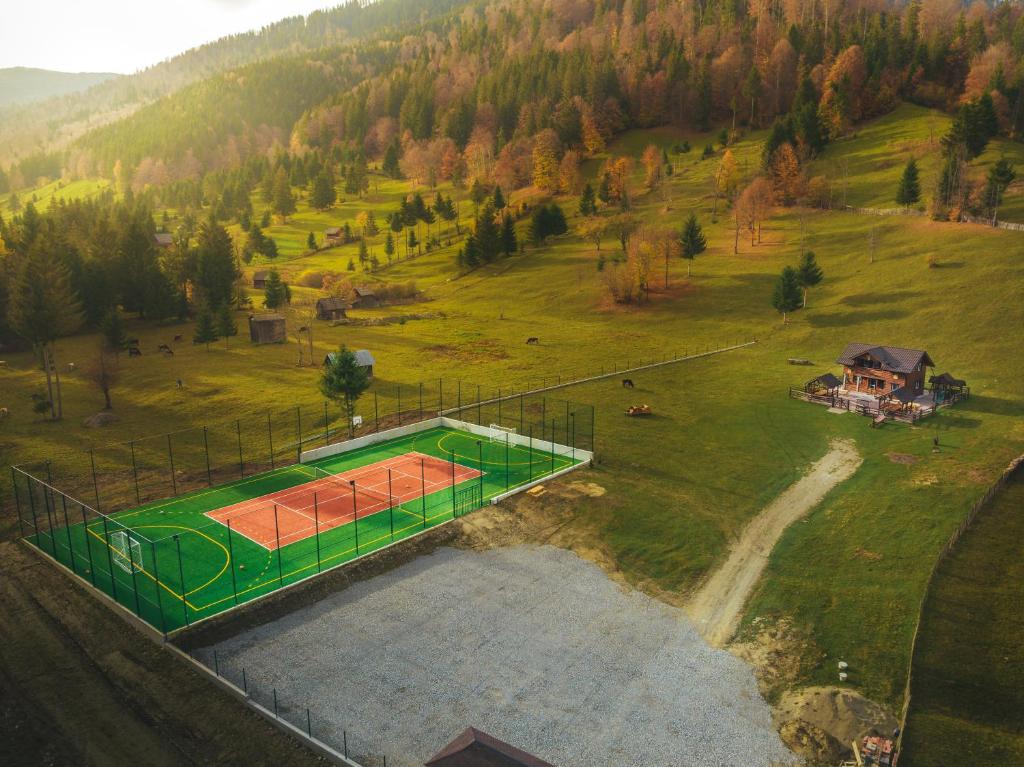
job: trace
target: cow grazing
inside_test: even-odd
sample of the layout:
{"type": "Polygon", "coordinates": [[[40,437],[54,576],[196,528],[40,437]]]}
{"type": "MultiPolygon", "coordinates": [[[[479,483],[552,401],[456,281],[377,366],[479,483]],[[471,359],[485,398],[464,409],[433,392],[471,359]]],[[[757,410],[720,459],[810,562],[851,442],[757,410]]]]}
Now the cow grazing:
{"type": "Polygon", "coordinates": [[[622,386],[625,388],[634,388],[634,382],[628,378],[624,378],[622,381],[622,386]]]}
{"type": "Polygon", "coordinates": [[[137,347],[133,346],[128,348],[128,353],[129,357],[141,357],[143,352],[137,347]]]}
{"type": "Polygon", "coordinates": [[[183,340],[183,335],[179,334],[174,336],[173,340],[175,343],[180,342],[183,340]]]}
{"type": "Polygon", "coordinates": [[[538,345],[539,343],[539,338],[537,337],[530,337],[526,340],[526,344],[531,345],[538,345]]]}
{"type": "Polygon", "coordinates": [[[9,412],[8,408],[4,407],[0,408],[0,419],[3,419],[9,416],[9,412]]]}
{"type": "Polygon", "coordinates": [[[167,344],[160,344],[158,347],[158,351],[166,355],[173,356],[174,352],[167,344]]]}

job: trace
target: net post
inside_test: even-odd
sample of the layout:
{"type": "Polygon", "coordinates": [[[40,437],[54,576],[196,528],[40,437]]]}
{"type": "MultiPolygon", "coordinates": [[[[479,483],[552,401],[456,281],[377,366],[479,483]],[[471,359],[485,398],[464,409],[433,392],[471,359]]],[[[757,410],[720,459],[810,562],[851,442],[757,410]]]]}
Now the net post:
{"type": "Polygon", "coordinates": [[[379,432],[379,417],[378,396],[376,392],[374,392],[374,403],[375,425],[375,433],[379,432]]]}
{"type": "Polygon", "coordinates": [[[267,421],[269,445],[271,470],[275,469],[275,459],[273,441],[272,425],[270,411],[268,410],[266,414],[267,416],[267,421]]]}
{"type": "Polygon", "coordinates": [[[94,493],[96,505],[96,511],[100,513],[101,509],[99,496],[97,475],[95,461],[94,448],[90,448],[89,451],[92,477],[94,493]]]}
{"type": "Polygon", "coordinates": [[[240,477],[244,479],[244,468],[243,451],[241,435],[240,419],[236,419],[236,428],[239,464],[240,477]]]}
{"type": "Polygon", "coordinates": [[[65,527],[69,553],[71,561],[72,570],[77,576],[77,567],[75,563],[75,557],[70,530],[70,526],[67,509],[67,497],[61,492],[62,507],[65,523],[65,527]]]}
{"type": "Polygon", "coordinates": [[[135,566],[131,544],[133,539],[126,527],[124,533],[125,533],[129,558],[129,567],[131,575],[133,591],[134,592],[135,610],[137,616],[141,617],[140,608],[140,603],[135,566]]]}
{"type": "Polygon", "coordinates": [[[425,459],[421,457],[421,506],[423,529],[426,529],[426,501],[425,478],[425,459]]]}
{"type": "Polygon", "coordinates": [[[357,497],[355,480],[348,480],[352,491],[353,507],[353,519],[355,543],[355,551],[357,557],[358,555],[359,548],[358,527],[357,497]]]}
{"type": "Polygon", "coordinates": [[[390,466],[387,470],[388,484],[388,500],[389,518],[391,542],[394,542],[394,528],[393,505],[392,480],[392,472],[390,466]]]}
{"type": "Polygon", "coordinates": [[[397,384],[397,407],[398,425],[400,426],[402,423],[401,395],[401,384],[397,384]]]}
{"type": "Polygon", "coordinates": [[[132,464],[132,468],[134,485],[137,504],[141,504],[141,497],[138,476],[136,457],[134,447],[134,440],[129,441],[132,464]]]}
{"type": "Polygon", "coordinates": [[[169,459],[170,475],[172,486],[173,495],[177,496],[177,492],[175,470],[171,434],[167,433],[167,439],[168,455],[169,459]]]}
{"type": "Polygon", "coordinates": [[[173,538],[175,542],[179,569],[179,579],[181,591],[181,597],[186,627],[190,625],[188,610],[188,604],[186,598],[186,590],[181,553],[180,536],[174,533],[173,538]]]}
{"type": "Polygon", "coordinates": [[[321,572],[321,553],[319,529],[318,508],[318,493],[314,490],[314,511],[315,537],[317,564],[317,569],[318,573],[321,572]]]}
{"type": "Polygon", "coordinates": [[[283,574],[281,552],[277,503],[273,505],[274,512],[276,545],[279,575],[279,585],[283,585],[283,574]]]}
{"type": "Polygon", "coordinates": [[[22,512],[16,476],[15,468],[11,465],[11,476],[12,486],[19,526],[19,537],[23,539],[25,538],[24,523],[22,517],[22,512]]]}
{"type": "Polygon", "coordinates": [[[103,515],[104,540],[107,552],[108,564],[112,584],[112,595],[115,601],[118,601],[117,594],[116,579],[113,566],[112,551],[110,541],[107,516],[103,515]]]}
{"type": "Polygon", "coordinates": [[[227,529],[229,562],[230,566],[232,585],[233,604],[238,605],[237,594],[237,588],[235,568],[235,561],[233,553],[232,531],[230,518],[226,518],[225,522],[227,529]]]}
{"type": "Polygon", "coordinates": [[[452,508],[453,520],[456,515],[456,504],[455,481],[455,455],[454,451],[449,451],[451,468],[451,488],[452,508]]]}
{"type": "Polygon", "coordinates": [[[162,585],[159,579],[159,574],[157,560],[155,541],[150,541],[152,562],[153,564],[153,575],[157,599],[157,605],[160,622],[161,631],[165,640],[167,639],[166,618],[163,612],[161,590],[162,585]]]}
{"type": "Polygon", "coordinates": [[[209,449],[208,440],[208,427],[204,425],[203,428],[203,433],[204,449],[206,465],[206,470],[208,482],[208,486],[212,486],[212,474],[209,449]]]}
{"type": "Polygon", "coordinates": [[[82,516],[84,535],[89,566],[90,579],[94,588],[96,585],[95,568],[94,566],[91,545],[89,538],[90,532],[88,528],[88,522],[84,504],[79,503],[82,516]]]}

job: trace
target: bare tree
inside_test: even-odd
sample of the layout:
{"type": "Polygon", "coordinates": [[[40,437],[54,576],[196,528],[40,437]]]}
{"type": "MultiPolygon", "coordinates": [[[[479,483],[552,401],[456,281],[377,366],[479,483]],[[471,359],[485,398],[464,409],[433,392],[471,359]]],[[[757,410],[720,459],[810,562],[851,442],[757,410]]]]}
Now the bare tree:
{"type": "Polygon", "coordinates": [[[105,403],[104,409],[108,410],[112,409],[111,391],[118,383],[120,379],[120,370],[116,356],[110,353],[101,346],[97,351],[96,361],[86,367],[84,371],[84,378],[91,383],[103,394],[105,403]]]}

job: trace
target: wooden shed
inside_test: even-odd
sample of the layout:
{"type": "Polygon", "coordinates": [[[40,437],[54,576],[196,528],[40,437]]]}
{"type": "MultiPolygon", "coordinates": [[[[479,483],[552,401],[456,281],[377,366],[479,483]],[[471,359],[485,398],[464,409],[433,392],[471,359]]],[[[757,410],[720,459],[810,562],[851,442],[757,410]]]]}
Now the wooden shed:
{"type": "Polygon", "coordinates": [[[345,318],[348,306],[344,299],[337,297],[327,297],[316,300],[316,315],[319,320],[333,320],[345,318]]]}
{"type": "Polygon", "coordinates": [[[341,227],[333,226],[325,229],[323,235],[323,242],[325,247],[342,244],[343,240],[343,231],[341,227]]]}
{"type": "MultiPolygon", "coordinates": [[[[367,350],[358,350],[354,352],[357,365],[366,368],[368,378],[373,378],[375,361],[371,353],[367,350]]],[[[324,365],[329,364],[336,356],[337,352],[329,352],[324,359],[324,365]]]]}
{"type": "Polygon", "coordinates": [[[265,289],[267,280],[269,276],[269,270],[262,270],[254,272],[252,279],[253,289],[265,289]]]}
{"type": "Polygon", "coordinates": [[[286,331],[285,318],[277,314],[250,315],[249,320],[250,337],[252,342],[259,344],[276,343],[284,343],[286,339],[286,331]]]}
{"type": "Polygon", "coordinates": [[[375,308],[380,306],[380,300],[375,294],[372,288],[364,286],[357,286],[353,288],[355,297],[352,303],[352,308],[375,308]]]}
{"type": "Polygon", "coordinates": [[[168,249],[174,246],[173,236],[169,233],[163,232],[158,232],[153,235],[155,247],[162,249],[168,249]]]}

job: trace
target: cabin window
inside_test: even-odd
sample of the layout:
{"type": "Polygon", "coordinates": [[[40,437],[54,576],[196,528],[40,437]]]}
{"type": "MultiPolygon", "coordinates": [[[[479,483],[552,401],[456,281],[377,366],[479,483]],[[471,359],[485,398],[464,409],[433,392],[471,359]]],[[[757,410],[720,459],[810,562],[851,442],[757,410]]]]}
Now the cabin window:
{"type": "Polygon", "coordinates": [[[868,378],[868,388],[871,389],[876,389],[877,379],[873,378],[868,378]]]}
{"type": "Polygon", "coordinates": [[[915,390],[920,391],[922,387],[922,381],[918,380],[915,383],[915,390]]]}

